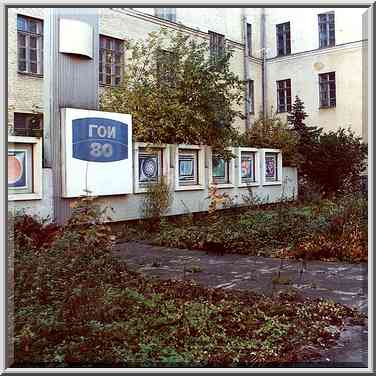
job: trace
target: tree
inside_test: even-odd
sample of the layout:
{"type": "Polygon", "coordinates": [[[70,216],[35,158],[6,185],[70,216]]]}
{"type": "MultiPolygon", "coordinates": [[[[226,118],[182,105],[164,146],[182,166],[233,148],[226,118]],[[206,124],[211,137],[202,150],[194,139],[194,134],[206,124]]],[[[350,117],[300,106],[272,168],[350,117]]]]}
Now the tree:
{"type": "Polygon", "coordinates": [[[304,102],[296,95],[291,111],[287,117],[288,124],[292,125],[292,129],[298,134],[299,140],[296,151],[300,156],[301,162],[299,168],[299,174],[303,176],[309,175],[312,167],[312,154],[317,150],[322,132],[322,129],[314,126],[308,126],[303,122],[308,116],[304,109],[304,102]]]}
{"type": "Polygon", "coordinates": [[[308,126],[303,122],[308,116],[304,110],[304,103],[297,95],[288,119],[288,122],[299,135],[299,139],[297,150],[301,157],[301,163],[298,169],[300,184],[300,192],[304,194],[305,191],[313,186],[318,187],[321,193],[327,195],[335,194],[347,184],[354,187],[359,181],[359,177],[364,167],[364,162],[367,152],[367,147],[362,143],[361,138],[356,136],[350,129],[347,130],[340,128],[336,131],[323,132],[323,129],[315,126],[308,126]]]}
{"type": "Polygon", "coordinates": [[[300,156],[297,152],[297,149],[299,141],[299,137],[296,131],[290,128],[287,123],[279,118],[275,115],[271,116],[265,116],[261,114],[258,120],[255,121],[251,128],[239,136],[238,141],[239,146],[245,146],[261,148],[274,148],[281,149],[283,156],[283,164],[286,166],[298,166],[300,162],[300,156]]]}
{"type": "Polygon", "coordinates": [[[138,141],[154,143],[173,143],[206,144],[220,150],[231,144],[237,133],[233,125],[237,117],[244,118],[241,105],[244,99],[244,83],[230,69],[230,62],[233,52],[228,47],[224,49],[223,54],[214,59],[209,56],[208,44],[179,32],[174,32],[162,29],[158,32],[150,33],[147,39],[129,43],[128,56],[121,87],[107,89],[101,97],[101,110],[133,114],[133,137],[138,141]]]}

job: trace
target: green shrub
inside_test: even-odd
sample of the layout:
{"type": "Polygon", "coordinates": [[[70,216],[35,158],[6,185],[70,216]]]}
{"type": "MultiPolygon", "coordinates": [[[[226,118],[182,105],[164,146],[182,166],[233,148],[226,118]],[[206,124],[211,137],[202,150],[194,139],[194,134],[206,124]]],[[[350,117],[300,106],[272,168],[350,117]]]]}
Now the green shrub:
{"type": "Polygon", "coordinates": [[[300,157],[297,151],[297,147],[299,139],[297,133],[290,128],[286,123],[275,115],[271,117],[262,117],[256,121],[251,127],[251,128],[239,136],[238,142],[239,146],[247,146],[261,148],[272,148],[281,149],[283,157],[283,164],[287,166],[298,166],[300,162],[300,157]]]}
{"type": "Polygon", "coordinates": [[[152,183],[148,184],[146,193],[144,195],[141,205],[141,210],[143,217],[153,223],[159,222],[162,216],[166,215],[171,206],[173,198],[170,186],[166,182],[163,177],[158,183],[152,183]]]}

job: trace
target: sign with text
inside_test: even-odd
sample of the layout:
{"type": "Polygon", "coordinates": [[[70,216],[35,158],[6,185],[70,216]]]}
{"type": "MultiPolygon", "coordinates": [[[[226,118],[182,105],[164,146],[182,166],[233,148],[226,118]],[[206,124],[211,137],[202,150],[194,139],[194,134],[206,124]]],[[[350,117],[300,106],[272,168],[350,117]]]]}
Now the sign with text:
{"type": "Polygon", "coordinates": [[[89,161],[98,162],[111,162],[123,160],[128,158],[128,124],[113,120],[94,117],[96,118],[84,118],[73,120],[73,158],[89,161]]]}
{"type": "Polygon", "coordinates": [[[132,154],[132,130],[131,115],[88,110],[66,108],[62,110],[63,170],[63,197],[77,197],[87,192],[97,196],[133,193],[132,154]]]}

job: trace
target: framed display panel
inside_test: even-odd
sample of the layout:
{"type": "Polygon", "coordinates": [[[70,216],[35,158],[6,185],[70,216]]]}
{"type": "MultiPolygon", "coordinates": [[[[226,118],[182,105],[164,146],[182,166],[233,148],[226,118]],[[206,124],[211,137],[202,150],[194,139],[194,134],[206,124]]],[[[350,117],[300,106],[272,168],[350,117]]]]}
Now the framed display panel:
{"type": "Polygon", "coordinates": [[[12,201],[17,200],[23,200],[42,199],[42,138],[27,137],[9,136],[8,139],[8,153],[7,157],[8,167],[8,200],[12,201]]]}
{"type": "Polygon", "coordinates": [[[162,176],[164,176],[168,184],[169,182],[168,170],[169,148],[167,145],[152,145],[144,143],[134,143],[134,189],[135,193],[142,193],[146,192],[148,184],[159,182],[162,176]]]}
{"type": "MultiPolygon", "coordinates": [[[[209,183],[217,185],[220,188],[234,188],[235,178],[234,172],[235,170],[235,160],[234,158],[227,160],[220,158],[216,156],[215,152],[212,151],[209,155],[208,161],[209,175],[209,183]]],[[[234,152],[230,148],[229,151],[234,152]]]]}
{"type": "Polygon", "coordinates": [[[239,169],[238,167],[239,175],[239,187],[256,186],[260,185],[260,154],[258,149],[254,148],[242,147],[244,148],[239,148],[238,156],[239,162],[239,169]]]}
{"type": "Polygon", "coordinates": [[[186,150],[181,150],[179,153],[178,165],[179,181],[179,185],[198,185],[198,154],[197,150],[188,151],[186,150]]]}
{"type": "Polygon", "coordinates": [[[205,167],[205,151],[204,147],[193,145],[179,145],[176,149],[175,169],[176,183],[175,190],[189,190],[204,189],[205,167]]]}
{"type": "Polygon", "coordinates": [[[131,115],[79,109],[66,108],[61,110],[62,138],[62,185],[63,197],[79,197],[88,191],[95,196],[119,195],[133,193],[133,178],[132,127],[131,115]]]}
{"type": "Polygon", "coordinates": [[[282,152],[278,149],[262,149],[261,154],[262,152],[262,162],[263,170],[262,174],[263,178],[263,185],[282,185],[282,152]]]}

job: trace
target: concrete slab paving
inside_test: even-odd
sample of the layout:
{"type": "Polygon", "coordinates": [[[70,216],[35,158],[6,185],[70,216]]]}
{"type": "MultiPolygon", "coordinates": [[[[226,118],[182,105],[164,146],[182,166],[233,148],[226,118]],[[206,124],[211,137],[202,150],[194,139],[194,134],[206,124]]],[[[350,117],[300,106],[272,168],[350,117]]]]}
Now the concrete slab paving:
{"type": "MultiPolygon", "coordinates": [[[[296,288],[305,297],[330,299],[338,303],[357,309],[366,314],[368,310],[368,271],[367,264],[350,264],[335,262],[310,261],[306,263],[300,261],[233,254],[218,255],[201,251],[161,247],[135,241],[117,244],[113,254],[126,260],[129,267],[142,273],[146,276],[157,276],[164,279],[172,279],[191,280],[199,283],[206,287],[243,290],[251,291],[267,295],[296,288]]],[[[348,367],[367,367],[368,352],[367,340],[368,334],[367,327],[361,326],[357,327],[346,325],[336,346],[325,353],[320,362],[316,362],[315,366],[321,365],[325,367],[337,366],[348,367]]]]}

